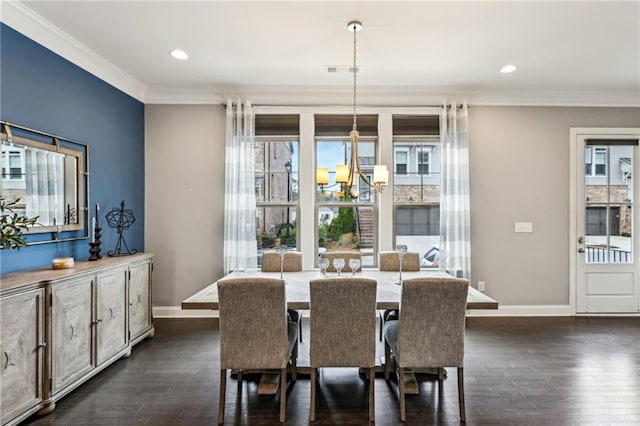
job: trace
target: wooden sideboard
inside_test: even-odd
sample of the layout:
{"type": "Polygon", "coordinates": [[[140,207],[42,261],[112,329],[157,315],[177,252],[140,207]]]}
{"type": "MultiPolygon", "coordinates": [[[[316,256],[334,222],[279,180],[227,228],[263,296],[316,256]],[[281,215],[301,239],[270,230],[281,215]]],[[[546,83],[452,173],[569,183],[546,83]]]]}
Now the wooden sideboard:
{"type": "Polygon", "coordinates": [[[35,413],[43,415],[53,411],[57,401],[121,357],[129,357],[133,345],[154,334],[151,302],[153,255],[144,253],[130,256],[106,257],[100,260],[76,262],[75,268],[58,270],[44,269],[8,274],[0,277],[0,417],[2,425],[15,425],[35,413]]]}

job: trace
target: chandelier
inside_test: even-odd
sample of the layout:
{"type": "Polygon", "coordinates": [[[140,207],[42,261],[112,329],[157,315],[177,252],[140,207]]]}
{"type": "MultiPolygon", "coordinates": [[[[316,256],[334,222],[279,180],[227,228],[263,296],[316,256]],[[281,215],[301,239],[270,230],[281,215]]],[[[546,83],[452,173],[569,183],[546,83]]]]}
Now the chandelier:
{"type": "MultiPolygon", "coordinates": [[[[352,21],[347,24],[347,29],[353,33],[353,65],[352,69],[353,75],[353,124],[350,136],[351,153],[349,163],[336,165],[335,176],[336,184],[341,184],[343,194],[349,194],[353,197],[357,197],[357,192],[352,191],[358,177],[368,186],[377,192],[382,192],[388,181],[388,171],[386,165],[374,165],[373,172],[373,179],[369,180],[363,172],[359,161],[358,152],[358,147],[359,133],[357,129],[357,74],[358,70],[357,63],[357,34],[362,28],[362,23],[358,21],[352,21]]],[[[322,188],[329,183],[328,172],[328,168],[318,168],[316,175],[317,184],[322,188]]]]}

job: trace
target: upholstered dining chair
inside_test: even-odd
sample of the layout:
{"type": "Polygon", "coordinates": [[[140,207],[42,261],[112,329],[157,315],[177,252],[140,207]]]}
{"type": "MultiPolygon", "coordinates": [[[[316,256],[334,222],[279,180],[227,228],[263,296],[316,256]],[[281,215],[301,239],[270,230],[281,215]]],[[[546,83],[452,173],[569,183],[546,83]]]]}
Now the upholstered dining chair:
{"type": "MultiPolygon", "coordinates": [[[[380,271],[399,271],[400,262],[399,261],[399,255],[394,251],[381,251],[378,255],[378,263],[380,271]]],[[[403,272],[416,271],[420,271],[420,260],[419,253],[415,252],[406,252],[403,257],[402,268],[403,272]]]]}
{"type": "MultiPolygon", "coordinates": [[[[400,264],[398,252],[394,251],[382,251],[378,253],[378,266],[380,271],[399,271],[400,264]]],[[[415,271],[420,271],[420,257],[418,252],[406,252],[403,257],[402,265],[402,269],[404,272],[415,271]]],[[[383,328],[386,314],[387,316],[390,311],[379,311],[379,321],[380,325],[379,330],[379,338],[381,342],[383,339],[383,328]]]]}
{"type": "Polygon", "coordinates": [[[336,277],[313,280],[310,281],[310,326],[311,403],[310,412],[310,421],[315,421],[316,377],[319,367],[353,367],[368,368],[369,384],[369,420],[373,422],[375,418],[374,392],[375,388],[375,361],[376,347],[375,318],[377,282],[371,278],[351,277],[336,277]]]}
{"type": "Polygon", "coordinates": [[[227,369],[238,370],[238,387],[242,388],[242,370],[264,370],[277,369],[280,373],[280,422],[285,422],[287,366],[290,360],[292,381],[296,381],[296,369],[298,345],[298,329],[296,324],[287,320],[286,309],[286,295],[284,281],[280,279],[243,277],[218,280],[220,336],[220,391],[218,423],[223,423],[225,403],[227,369]]]}
{"type": "MultiPolygon", "coordinates": [[[[283,272],[291,272],[302,271],[303,267],[303,252],[290,251],[285,253],[283,261],[283,272]]],[[[261,268],[263,272],[280,272],[280,257],[278,253],[270,251],[267,251],[263,253],[261,268]]]]}
{"type": "Polygon", "coordinates": [[[466,421],[464,397],[463,373],[465,315],[469,282],[465,279],[440,277],[442,278],[412,278],[403,281],[399,315],[398,320],[386,322],[384,326],[385,350],[385,379],[389,379],[392,353],[398,370],[400,413],[401,422],[406,420],[404,375],[406,369],[425,368],[437,368],[439,375],[439,390],[443,389],[442,382],[444,367],[457,367],[459,411],[461,422],[466,421]]]}
{"type": "MultiPolygon", "coordinates": [[[[341,258],[345,260],[345,265],[342,269],[342,272],[353,272],[349,264],[349,259],[356,259],[361,260],[361,251],[328,251],[321,254],[322,257],[329,259],[329,265],[326,272],[337,272],[333,264],[333,260],[337,258],[341,258]]],[[[359,269],[355,272],[357,272],[362,269],[362,264],[359,269]]]]}
{"type": "MultiPolygon", "coordinates": [[[[286,252],[282,262],[283,266],[283,272],[295,272],[302,271],[303,267],[303,253],[295,251],[286,252]]],[[[264,272],[280,272],[280,264],[281,260],[278,253],[268,251],[263,253],[261,269],[264,272]]],[[[292,321],[298,323],[299,332],[299,339],[301,343],[303,341],[302,328],[302,311],[290,310],[288,312],[292,321]]]]}

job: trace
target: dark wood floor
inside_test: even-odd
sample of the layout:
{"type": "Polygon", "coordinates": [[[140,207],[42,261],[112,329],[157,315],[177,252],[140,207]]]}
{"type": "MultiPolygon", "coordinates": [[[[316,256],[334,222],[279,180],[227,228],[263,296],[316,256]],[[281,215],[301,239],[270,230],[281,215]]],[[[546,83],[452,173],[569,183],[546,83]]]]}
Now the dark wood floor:
{"type": "MultiPolygon", "coordinates": [[[[640,425],[640,318],[563,318],[469,318],[467,325],[465,360],[465,382],[468,425],[640,425]]],[[[135,346],[131,358],[120,360],[60,401],[52,415],[31,418],[27,425],[204,425],[216,423],[219,381],[217,325],[213,320],[156,319],[156,336],[135,346]]],[[[365,382],[354,369],[329,369],[322,372],[316,424],[367,424],[367,390],[365,382]]],[[[437,395],[437,382],[426,376],[420,378],[420,395],[408,396],[406,425],[459,424],[455,369],[449,369],[442,396],[437,395]]],[[[227,380],[226,424],[274,425],[278,423],[278,398],[257,395],[257,378],[245,381],[241,395],[237,398],[235,379],[227,380]]],[[[396,382],[388,384],[381,377],[376,380],[376,423],[382,425],[400,425],[396,382]]],[[[310,380],[300,379],[288,388],[287,424],[308,425],[310,380]]],[[[308,346],[301,345],[301,354],[308,352],[308,346]]]]}

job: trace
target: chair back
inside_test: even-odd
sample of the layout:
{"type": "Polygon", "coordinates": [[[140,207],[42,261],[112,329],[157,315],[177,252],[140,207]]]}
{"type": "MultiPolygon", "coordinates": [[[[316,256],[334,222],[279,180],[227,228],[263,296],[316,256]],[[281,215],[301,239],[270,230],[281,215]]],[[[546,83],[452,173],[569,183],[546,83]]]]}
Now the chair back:
{"type": "MultiPolygon", "coordinates": [[[[283,264],[283,272],[293,272],[302,271],[303,267],[303,252],[287,252],[284,257],[283,264]]],[[[280,272],[280,256],[275,252],[264,252],[263,255],[261,268],[263,272],[280,272]]]]}
{"type": "Polygon", "coordinates": [[[286,314],[286,297],[284,281],[279,279],[242,277],[221,279],[217,282],[219,302],[220,344],[220,368],[255,369],[280,369],[287,366],[289,352],[288,329],[286,314]]]}
{"type": "Polygon", "coordinates": [[[375,367],[376,339],[376,297],[377,283],[374,279],[354,277],[337,277],[333,278],[318,279],[310,281],[310,361],[312,367],[375,367]]]}
{"type": "MultiPolygon", "coordinates": [[[[379,262],[378,263],[380,271],[399,271],[400,262],[398,254],[394,251],[381,251],[378,255],[379,262]]],[[[406,252],[403,257],[402,268],[403,266],[403,271],[409,272],[410,271],[420,271],[420,260],[419,253],[415,252],[406,252]]]]}
{"type": "MultiPolygon", "coordinates": [[[[339,258],[343,258],[345,261],[345,265],[341,272],[353,272],[349,264],[349,259],[357,259],[361,260],[361,251],[330,251],[322,254],[321,256],[325,258],[329,259],[329,265],[326,272],[337,272],[333,264],[333,259],[339,258]]],[[[362,263],[358,270],[358,271],[362,269],[362,263]]]]}
{"type": "Polygon", "coordinates": [[[463,367],[466,304],[469,282],[465,279],[441,277],[443,278],[415,278],[403,280],[399,318],[397,349],[398,363],[400,368],[437,367],[463,367]]]}

